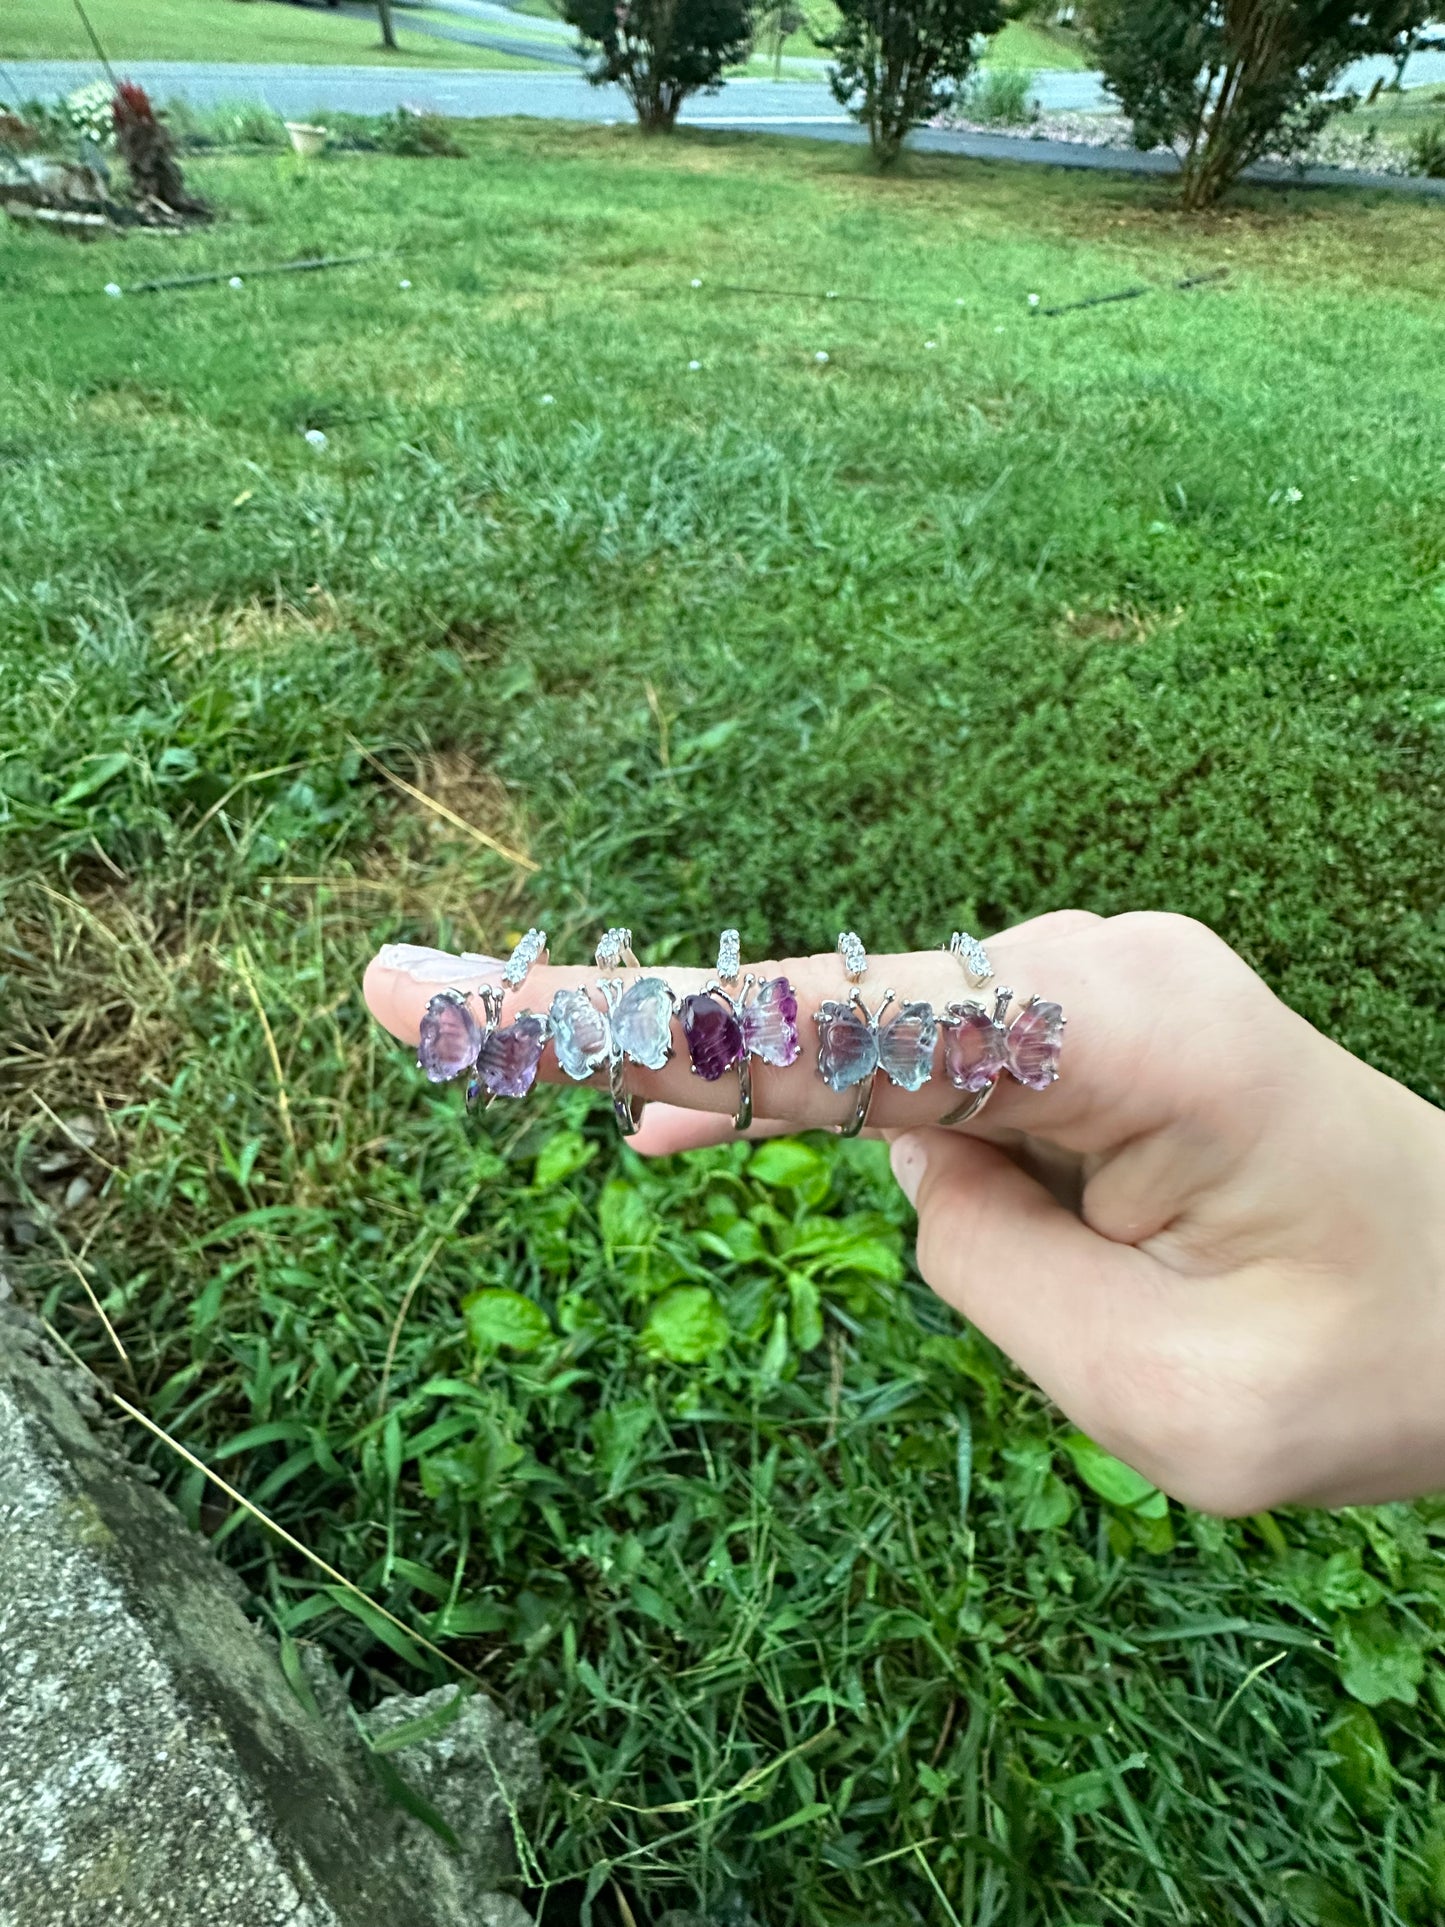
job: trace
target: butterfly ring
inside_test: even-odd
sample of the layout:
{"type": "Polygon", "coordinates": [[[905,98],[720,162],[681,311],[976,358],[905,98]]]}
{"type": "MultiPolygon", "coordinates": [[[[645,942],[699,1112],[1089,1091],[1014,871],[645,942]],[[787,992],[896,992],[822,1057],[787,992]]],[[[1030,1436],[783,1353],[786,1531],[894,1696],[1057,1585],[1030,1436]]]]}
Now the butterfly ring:
{"type": "Polygon", "coordinates": [[[977,1115],[1005,1075],[1033,1090],[1044,1091],[1058,1078],[1065,1018],[1060,1005],[1032,996],[1010,1023],[1007,1016],[1014,997],[1011,989],[997,988],[991,1014],[975,1001],[947,1005],[940,1020],[945,1030],[944,1067],[950,1081],[965,1097],[939,1121],[944,1125],[961,1123],[977,1115]]]}
{"type": "Polygon", "coordinates": [[[694,1074],[711,1083],[731,1069],[737,1072],[739,1093],[734,1122],[736,1130],[747,1130],[753,1111],[751,1060],[754,1056],[780,1069],[793,1064],[800,1053],[796,993],[789,980],[781,976],[760,981],[750,973],[739,988],[739,932],[727,928],[720,937],[716,979],[680,1001],[679,1010],[694,1074]]]}
{"type": "MultiPolygon", "coordinates": [[[[672,1022],[676,1006],[672,990],[660,977],[645,975],[626,985],[619,979],[601,979],[596,987],[604,1003],[600,1009],[586,987],[561,988],[554,996],[548,1015],[558,1064],[566,1076],[585,1082],[606,1066],[616,1122],[625,1137],[635,1134],[641,1119],[642,1102],[626,1089],[625,1068],[627,1059],[652,1070],[661,1069],[673,1054],[672,1022]]],[[[598,946],[599,954],[635,964],[629,932],[613,931],[598,946]],[[617,939],[615,951],[607,943],[607,938],[617,939]]]]}
{"type": "MultiPolygon", "coordinates": [[[[488,986],[479,992],[486,1010],[488,1025],[466,1093],[469,1107],[485,1094],[488,1107],[499,1097],[518,1099],[526,1096],[534,1085],[544,1050],[552,1032],[549,1017],[523,1009],[506,1026],[500,1023],[504,992],[488,986]]],[[[520,989],[535,961],[546,956],[546,932],[532,927],[517,943],[502,972],[505,989],[520,989]]]]}

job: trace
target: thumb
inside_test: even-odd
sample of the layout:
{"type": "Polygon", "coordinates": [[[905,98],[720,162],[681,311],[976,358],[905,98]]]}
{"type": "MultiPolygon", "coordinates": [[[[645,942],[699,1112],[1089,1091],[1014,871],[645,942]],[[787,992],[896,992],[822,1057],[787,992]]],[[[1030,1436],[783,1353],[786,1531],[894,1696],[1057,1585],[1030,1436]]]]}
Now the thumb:
{"type": "Polygon", "coordinates": [[[1131,1246],[1114,1242],[1093,1231],[997,1147],[956,1132],[931,1127],[899,1134],[890,1146],[893,1172],[918,1214],[917,1262],[922,1277],[935,1292],[1006,1351],[1073,1420],[1095,1437],[1117,1431],[1117,1385],[1166,1316],[1169,1280],[1156,1260],[1131,1246]]]}

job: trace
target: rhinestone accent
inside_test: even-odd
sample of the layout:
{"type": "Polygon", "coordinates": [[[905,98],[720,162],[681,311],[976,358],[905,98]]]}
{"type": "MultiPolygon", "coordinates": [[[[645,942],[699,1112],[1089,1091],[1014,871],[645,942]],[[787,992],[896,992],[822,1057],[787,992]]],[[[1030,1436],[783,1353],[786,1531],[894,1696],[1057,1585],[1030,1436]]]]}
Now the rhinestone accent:
{"type": "Polygon", "coordinates": [[[736,928],[723,929],[720,935],[717,962],[717,976],[722,983],[727,984],[736,980],[740,970],[740,933],[736,928]]]}
{"type": "Polygon", "coordinates": [[[951,953],[959,959],[971,984],[978,987],[993,978],[993,969],[986,950],[978,940],[966,932],[953,932],[948,947],[951,953]]]}
{"type": "Polygon", "coordinates": [[[866,952],[860,938],[853,931],[843,931],[838,937],[837,950],[843,962],[845,971],[850,980],[857,981],[867,972],[866,952]]]}
{"type": "Polygon", "coordinates": [[[523,983],[530,969],[546,947],[546,932],[536,928],[530,928],[515,947],[503,971],[503,980],[508,987],[515,989],[523,983]]]}
{"type": "Polygon", "coordinates": [[[606,930],[598,940],[595,953],[596,964],[599,969],[616,970],[623,962],[625,953],[632,950],[632,933],[628,928],[614,927],[606,930]]]}

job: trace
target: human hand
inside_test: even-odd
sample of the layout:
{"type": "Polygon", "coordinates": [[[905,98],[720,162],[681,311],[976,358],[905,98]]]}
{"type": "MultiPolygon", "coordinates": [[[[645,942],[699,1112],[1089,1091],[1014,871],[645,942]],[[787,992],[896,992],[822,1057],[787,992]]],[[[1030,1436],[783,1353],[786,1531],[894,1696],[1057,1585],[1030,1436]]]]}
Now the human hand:
{"type": "MultiPolygon", "coordinates": [[[[1287,1501],[1332,1504],[1373,1502],[1445,1486],[1445,1116],[1324,1038],[1286,1008],[1221,940],[1188,919],[1143,913],[1110,919],[1063,911],[1017,927],[988,943],[998,979],[1060,1001],[1069,1017],[1060,1082],[1040,1093],[1004,1080],[986,1111],[955,1131],[927,1127],[957,1095],[938,1079],[911,1095],[880,1080],[871,1120],[892,1137],[893,1168],[919,1211],[918,1265],[927,1283],[1010,1354],[1089,1435],[1178,1498],[1213,1512],[1246,1513],[1287,1501]]],[[[752,967],[786,973],[798,989],[803,1055],[790,1070],[756,1067],[753,1103],[763,1131],[840,1122],[849,1105],[816,1077],[809,1013],[843,985],[836,957],[752,967]]],[[[707,1085],[677,1058],[661,1072],[629,1075],[638,1094],[655,1100],[633,1145],[654,1156],[731,1136],[729,1079],[707,1085]]],[[[369,967],[365,992],[375,1016],[410,1041],[435,990],[497,980],[499,967],[395,949],[369,967]]],[[[956,962],[936,952],[873,960],[870,979],[939,1005],[964,993],[956,962]]],[[[507,1009],[543,1008],[557,985],[594,980],[594,970],[539,968],[507,1009]]],[[[710,972],[667,970],[679,992],[701,987],[710,972]]]]}

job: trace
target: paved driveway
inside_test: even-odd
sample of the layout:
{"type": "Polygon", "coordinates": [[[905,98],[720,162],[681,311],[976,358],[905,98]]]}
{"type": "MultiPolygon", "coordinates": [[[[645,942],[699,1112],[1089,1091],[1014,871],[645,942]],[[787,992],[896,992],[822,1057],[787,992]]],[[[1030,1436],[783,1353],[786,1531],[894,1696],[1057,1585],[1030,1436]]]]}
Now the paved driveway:
{"type": "MultiPolygon", "coordinates": [[[[619,87],[592,88],[581,75],[562,71],[539,73],[372,67],[301,67],[140,61],[120,63],[123,71],[159,99],[183,96],[199,107],[253,98],[290,117],[328,109],[381,113],[402,104],[426,104],[445,114],[466,117],[523,116],[589,122],[630,121],[632,110],[619,87]]],[[[819,81],[743,78],[730,80],[718,94],[692,97],[681,118],[692,126],[854,141],[862,134],[819,81]]],[[[1144,173],[1172,172],[1173,157],[1074,144],[924,129],[911,137],[918,148],[1009,161],[1144,173]]],[[[63,94],[96,77],[94,62],[10,62],[5,69],[25,97],[63,94]]],[[[1095,107],[1102,102],[1095,75],[1058,73],[1040,77],[1040,94],[1049,106],[1095,107]]],[[[1350,175],[1319,169],[1303,177],[1318,184],[1350,180],[1433,195],[1445,194],[1445,182],[1408,177],[1350,175]]],[[[1407,78],[1445,81],[1445,55],[1417,56],[1407,78]]],[[[1298,178],[1292,170],[1259,169],[1257,176],[1298,178]]],[[[1388,63],[1359,63],[1372,74],[1388,63]]]]}

